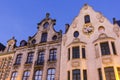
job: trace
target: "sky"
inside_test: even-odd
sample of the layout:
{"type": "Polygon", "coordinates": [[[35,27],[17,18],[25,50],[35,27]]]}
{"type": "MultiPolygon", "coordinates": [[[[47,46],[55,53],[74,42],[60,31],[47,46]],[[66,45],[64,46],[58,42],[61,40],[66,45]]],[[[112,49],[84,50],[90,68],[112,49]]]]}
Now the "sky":
{"type": "Polygon", "coordinates": [[[23,40],[28,40],[28,36],[33,36],[37,31],[37,23],[38,23],[43,19],[45,18],[46,14],[46,13],[50,13],[50,17],[53,19],[56,19],[56,25],[54,26],[56,31],[63,30],[63,34],[64,32],[66,23],[71,24],[74,18],[79,14],[80,10],[83,6],[86,3],[91,6],[92,6],[94,10],[100,12],[112,23],[112,18],[115,17],[118,21],[120,18],[120,0],[0,0],[0,43],[2,43],[5,45],[6,45],[8,40],[12,38],[14,36],[17,41],[17,46],[19,46],[20,41],[23,40]]]}

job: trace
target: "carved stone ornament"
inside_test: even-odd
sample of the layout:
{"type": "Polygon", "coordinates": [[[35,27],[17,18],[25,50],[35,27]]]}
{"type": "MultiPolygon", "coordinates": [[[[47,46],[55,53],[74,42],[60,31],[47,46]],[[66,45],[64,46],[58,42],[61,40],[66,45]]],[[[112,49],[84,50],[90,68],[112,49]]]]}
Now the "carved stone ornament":
{"type": "Polygon", "coordinates": [[[118,26],[114,26],[113,30],[118,37],[119,37],[119,32],[120,30],[118,26]]]}
{"type": "Polygon", "coordinates": [[[78,60],[74,60],[71,62],[71,66],[74,67],[79,67],[80,65],[80,61],[78,60]]]}
{"type": "Polygon", "coordinates": [[[100,12],[98,12],[96,17],[99,21],[99,22],[103,23],[104,22],[104,18],[100,12]]]}
{"type": "Polygon", "coordinates": [[[77,20],[75,18],[72,24],[72,27],[75,28],[77,27],[77,20]]]}
{"type": "Polygon", "coordinates": [[[84,4],[84,8],[83,6],[84,10],[86,10],[88,9],[88,5],[86,4],[84,4]]]}
{"type": "Polygon", "coordinates": [[[89,36],[90,35],[94,32],[94,26],[93,28],[92,24],[86,24],[84,25],[82,30],[84,34],[89,36]]]}
{"type": "Polygon", "coordinates": [[[113,59],[109,57],[110,58],[103,58],[102,61],[103,64],[110,64],[114,61],[111,60],[113,59]]]}

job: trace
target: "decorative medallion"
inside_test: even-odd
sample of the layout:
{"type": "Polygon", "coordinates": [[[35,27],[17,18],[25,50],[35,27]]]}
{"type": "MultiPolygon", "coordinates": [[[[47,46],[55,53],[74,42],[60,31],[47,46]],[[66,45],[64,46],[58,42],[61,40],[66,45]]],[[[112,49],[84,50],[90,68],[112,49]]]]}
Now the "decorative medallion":
{"type": "Polygon", "coordinates": [[[92,24],[85,24],[83,27],[83,32],[84,34],[89,36],[90,35],[94,32],[94,26],[93,28],[92,24]]]}

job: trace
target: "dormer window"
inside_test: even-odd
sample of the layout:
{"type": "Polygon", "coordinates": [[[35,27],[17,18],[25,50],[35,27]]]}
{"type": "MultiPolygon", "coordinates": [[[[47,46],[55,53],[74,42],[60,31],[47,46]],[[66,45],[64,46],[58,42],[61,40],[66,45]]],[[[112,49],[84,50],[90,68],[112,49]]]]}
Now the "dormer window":
{"type": "Polygon", "coordinates": [[[45,22],[43,26],[44,28],[45,30],[49,25],[49,23],[47,21],[46,24],[45,22]]]}
{"type": "Polygon", "coordinates": [[[42,33],[41,40],[41,42],[47,42],[47,33],[42,33]]]}
{"type": "Polygon", "coordinates": [[[88,15],[84,16],[85,23],[90,23],[90,17],[91,16],[88,15]]]}

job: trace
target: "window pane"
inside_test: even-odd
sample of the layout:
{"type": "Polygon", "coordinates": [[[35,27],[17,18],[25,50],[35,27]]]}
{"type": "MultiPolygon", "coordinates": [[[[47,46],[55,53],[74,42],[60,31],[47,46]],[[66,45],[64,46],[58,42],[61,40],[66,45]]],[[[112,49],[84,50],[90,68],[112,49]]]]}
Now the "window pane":
{"type": "Polygon", "coordinates": [[[116,80],[115,77],[114,71],[113,67],[107,67],[109,68],[104,68],[105,72],[106,80],[116,80]]]}
{"type": "Polygon", "coordinates": [[[102,72],[100,67],[98,70],[99,80],[103,80],[102,77],[102,72]]]}
{"type": "Polygon", "coordinates": [[[82,58],[86,58],[85,48],[82,48],[82,58]]]}
{"type": "Polygon", "coordinates": [[[77,47],[73,47],[72,50],[72,58],[80,58],[79,47],[78,45],[77,47]]]}
{"type": "Polygon", "coordinates": [[[16,80],[17,74],[17,72],[13,72],[11,78],[11,80],[16,80]]]}
{"type": "Polygon", "coordinates": [[[28,80],[28,79],[30,75],[30,71],[25,71],[23,75],[23,79],[21,80],[28,80]]]}
{"type": "Polygon", "coordinates": [[[119,79],[120,80],[120,68],[117,68],[119,79]]]}
{"type": "Polygon", "coordinates": [[[68,71],[68,80],[70,80],[70,71],[68,71]]]}
{"type": "Polygon", "coordinates": [[[41,42],[46,42],[47,40],[47,33],[42,33],[41,40],[41,42]]]}
{"type": "Polygon", "coordinates": [[[55,61],[56,59],[57,49],[52,49],[50,50],[49,59],[51,61],[55,61]]]}
{"type": "Polygon", "coordinates": [[[87,70],[83,70],[83,80],[87,80],[87,70]]]}
{"type": "Polygon", "coordinates": [[[68,50],[68,60],[70,60],[70,47],[68,50]]]}
{"type": "Polygon", "coordinates": [[[35,80],[42,80],[42,70],[38,70],[36,71],[34,76],[35,80]]]}
{"type": "Polygon", "coordinates": [[[81,80],[80,75],[80,70],[78,69],[72,71],[73,80],[81,80]]]}
{"type": "Polygon", "coordinates": [[[102,55],[109,55],[110,53],[109,45],[108,42],[103,42],[105,43],[100,43],[100,44],[102,55]]]}
{"type": "Polygon", "coordinates": [[[112,47],[113,51],[113,54],[116,55],[117,54],[116,51],[114,42],[111,42],[112,47]]]}
{"type": "Polygon", "coordinates": [[[85,19],[85,23],[90,23],[90,17],[91,16],[87,15],[83,18],[85,19]]]}
{"type": "Polygon", "coordinates": [[[47,80],[55,80],[55,69],[48,69],[48,70],[47,74],[48,72],[47,76],[47,80]]]}

